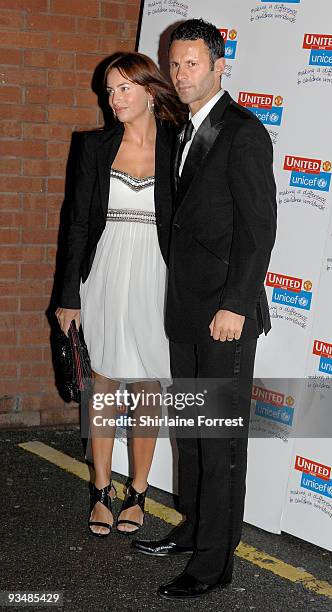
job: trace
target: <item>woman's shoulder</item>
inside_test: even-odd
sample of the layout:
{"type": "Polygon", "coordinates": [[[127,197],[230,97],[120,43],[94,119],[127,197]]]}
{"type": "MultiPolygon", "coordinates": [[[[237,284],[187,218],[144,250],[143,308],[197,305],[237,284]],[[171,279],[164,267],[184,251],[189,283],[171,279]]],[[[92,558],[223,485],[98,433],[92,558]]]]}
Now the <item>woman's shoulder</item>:
{"type": "Polygon", "coordinates": [[[112,139],[121,129],[121,125],[116,124],[115,126],[109,127],[99,128],[85,131],[80,133],[82,143],[86,146],[90,148],[90,147],[97,148],[112,139]]]}

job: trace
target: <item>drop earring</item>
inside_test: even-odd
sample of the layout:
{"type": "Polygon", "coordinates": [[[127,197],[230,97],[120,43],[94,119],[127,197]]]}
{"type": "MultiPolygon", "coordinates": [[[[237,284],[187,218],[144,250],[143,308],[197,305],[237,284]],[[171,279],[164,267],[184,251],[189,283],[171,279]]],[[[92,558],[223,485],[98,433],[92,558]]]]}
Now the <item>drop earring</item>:
{"type": "Polygon", "coordinates": [[[153,100],[151,100],[148,98],[147,104],[149,112],[152,114],[154,113],[154,107],[155,105],[153,100]]]}

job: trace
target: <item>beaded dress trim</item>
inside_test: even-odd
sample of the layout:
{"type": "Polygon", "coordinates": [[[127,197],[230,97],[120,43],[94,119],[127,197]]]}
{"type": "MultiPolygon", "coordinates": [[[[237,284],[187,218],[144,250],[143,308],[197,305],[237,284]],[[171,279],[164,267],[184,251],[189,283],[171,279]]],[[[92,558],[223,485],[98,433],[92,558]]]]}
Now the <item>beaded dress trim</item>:
{"type": "Polygon", "coordinates": [[[138,178],[140,177],[135,177],[125,172],[111,168],[110,174],[115,178],[121,181],[133,190],[135,191],[139,191],[145,188],[150,187],[155,183],[155,177],[153,176],[138,178]]]}
{"type": "MultiPolygon", "coordinates": [[[[124,208],[125,209],[111,209],[109,208],[107,212],[107,221],[121,221],[145,223],[152,224],[156,223],[154,212],[145,210],[124,208]]],[[[136,192],[153,185],[155,180],[154,176],[141,178],[132,176],[125,172],[111,168],[111,176],[119,180],[136,192]]]]}
{"type": "Polygon", "coordinates": [[[142,210],[136,209],[108,209],[107,214],[107,221],[124,221],[154,224],[156,223],[155,217],[155,213],[151,211],[142,210]]]}

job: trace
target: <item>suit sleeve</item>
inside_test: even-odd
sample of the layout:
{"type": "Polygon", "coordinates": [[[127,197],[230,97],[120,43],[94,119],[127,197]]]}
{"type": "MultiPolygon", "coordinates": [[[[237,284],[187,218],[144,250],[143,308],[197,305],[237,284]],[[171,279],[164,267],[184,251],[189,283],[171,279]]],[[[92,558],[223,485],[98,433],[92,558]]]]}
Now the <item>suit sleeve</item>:
{"type": "Polygon", "coordinates": [[[88,239],[88,228],[90,207],[97,174],[96,165],[96,154],[91,142],[88,138],[89,133],[83,135],[81,150],[76,169],[73,200],[70,204],[69,225],[62,292],[61,295],[61,307],[66,308],[81,309],[79,292],[81,275],[81,266],[85,255],[88,239]]]}
{"type": "Polygon", "coordinates": [[[232,143],[228,171],[230,188],[234,202],[233,219],[233,233],[229,264],[228,276],[220,300],[220,308],[255,319],[257,302],[262,289],[269,263],[272,249],[275,241],[277,212],[276,201],[276,189],[272,166],[273,162],[273,149],[269,134],[262,125],[252,121],[246,121],[244,125],[237,133],[232,143]]]}

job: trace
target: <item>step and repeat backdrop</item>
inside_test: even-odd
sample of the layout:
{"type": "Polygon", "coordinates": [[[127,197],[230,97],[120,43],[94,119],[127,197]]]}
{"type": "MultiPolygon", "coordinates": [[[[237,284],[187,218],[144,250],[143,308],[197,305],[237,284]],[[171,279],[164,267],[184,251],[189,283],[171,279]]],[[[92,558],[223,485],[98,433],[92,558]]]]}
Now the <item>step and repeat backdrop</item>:
{"type": "MultiPolygon", "coordinates": [[[[285,531],[332,551],[332,314],[332,219],[331,174],[332,146],[330,112],[332,105],[332,6],[330,0],[290,0],[283,2],[260,0],[193,0],[186,2],[171,0],[145,0],[140,37],[139,50],[153,58],[165,71],[167,67],[166,45],[171,25],[185,19],[199,17],[216,24],[226,42],[226,69],[221,82],[235,100],[256,114],[268,131],[274,146],[274,168],[277,185],[278,217],[277,239],[265,281],[273,327],[267,337],[262,336],[259,341],[253,391],[245,515],[245,521],[275,533],[285,531]]],[[[176,447],[167,439],[159,439],[150,479],[151,484],[169,491],[176,490],[176,447]]],[[[114,469],[127,472],[127,457],[125,439],[118,439],[115,448],[114,469]]]]}

